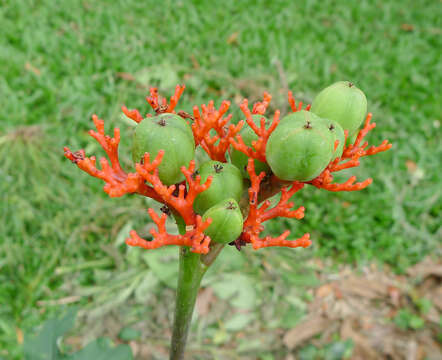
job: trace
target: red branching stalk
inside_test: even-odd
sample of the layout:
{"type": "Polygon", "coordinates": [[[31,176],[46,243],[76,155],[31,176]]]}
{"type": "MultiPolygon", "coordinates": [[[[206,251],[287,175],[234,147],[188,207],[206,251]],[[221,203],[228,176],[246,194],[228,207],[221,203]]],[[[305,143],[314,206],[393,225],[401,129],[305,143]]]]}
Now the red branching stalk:
{"type": "Polygon", "coordinates": [[[158,89],[155,87],[150,89],[150,96],[146,97],[147,102],[149,103],[152,108],[157,114],[162,113],[174,113],[174,110],[185,88],[185,85],[176,85],[175,91],[174,95],[172,95],[168,105],[166,98],[159,99],[158,89]]]}
{"type": "MultiPolygon", "coordinates": [[[[140,113],[137,109],[129,110],[126,106],[122,106],[121,108],[124,114],[129,118],[133,120],[138,123],[140,123],[143,119],[142,115],[140,113]]],[[[151,116],[150,114],[146,114],[146,117],[151,116]]]]}
{"type": "Polygon", "coordinates": [[[160,219],[150,208],[149,213],[158,227],[158,231],[151,232],[154,237],[154,241],[147,241],[139,237],[135,231],[131,231],[131,238],[126,241],[130,245],[139,246],[150,249],[165,245],[183,245],[190,246],[192,251],[198,253],[207,253],[211,238],[204,236],[203,231],[210,225],[211,219],[202,222],[201,217],[193,212],[193,203],[197,195],[208,188],[213,178],[209,177],[203,185],[200,176],[193,176],[195,169],[195,162],[191,161],[188,168],[184,167],[181,168],[188,185],[180,184],[176,192],[176,185],[167,186],[162,183],[158,175],[158,168],[165,153],[161,150],[151,163],[149,153],[144,154],[143,164],[136,163],[136,173],[127,173],[122,170],[118,156],[118,147],[120,140],[120,133],[118,127],[114,131],[114,138],[104,134],[104,122],[93,114],[93,120],[97,131],[90,130],[89,134],[96,139],[106,152],[111,164],[104,157],[100,161],[102,170],[97,169],[95,157],[87,158],[83,149],[72,154],[68,146],[64,148],[65,156],[81,169],[91,175],[105,181],[104,191],[112,197],[117,197],[129,193],[138,193],[163,203],[180,214],[188,227],[188,229],[184,235],[170,235],[165,232],[164,222],[167,216],[165,213],[160,219]]]}
{"type": "MultiPolygon", "coordinates": [[[[299,106],[296,106],[296,102],[294,97],[292,91],[289,91],[288,94],[288,101],[291,108],[293,112],[296,112],[302,110],[303,102],[299,102],[298,105],[299,106]]],[[[309,111],[311,107],[311,106],[309,103],[305,108],[304,110],[309,111]]]]}
{"type": "Polygon", "coordinates": [[[261,102],[256,102],[253,106],[252,110],[252,114],[255,114],[264,115],[269,105],[272,98],[272,97],[269,93],[265,92],[264,91],[263,97],[263,101],[261,102]]]}
{"type": "Polygon", "coordinates": [[[112,165],[104,158],[100,158],[101,170],[96,167],[96,160],[95,156],[90,157],[86,157],[83,149],[76,152],[72,153],[68,147],[64,147],[64,155],[81,169],[90,175],[96,177],[105,181],[104,191],[111,197],[119,197],[129,193],[137,193],[159,200],[159,198],[153,189],[145,184],[144,180],[136,173],[127,173],[123,171],[120,165],[118,154],[118,148],[120,140],[120,132],[119,128],[114,128],[114,138],[104,134],[104,121],[98,118],[97,115],[93,115],[92,118],[97,131],[90,130],[89,133],[104,149],[112,165]]]}
{"type": "Polygon", "coordinates": [[[158,168],[164,155],[164,151],[162,149],[151,163],[150,158],[150,154],[146,153],[142,163],[136,163],[136,172],[146,181],[151,184],[155,192],[160,197],[161,202],[176,210],[183,219],[186,225],[196,225],[196,215],[193,209],[193,204],[196,197],[199,193],[208,189],[212,182],[212,178],[210,175],[205,183],[201,185],[201,175],[194,176],[195,165],[195,161],[192,160],[188,168],[183,166],[181,169],[186,179],[188,186],[188,190],[185,185],[181,183],[178,187],[178,192],[176,195],[176,185],[167,186],[162,183],[158,175],[158,168]]]}
{"type": "Polygon", "coordinates": [[[155,249],[163,246],[172,245],[187,246],[191,247],[191,251],[197,253],[206,254],[209,250],[210,238],[204,234],[204,230],[210,225],[212,220],[208,219],[203,222],[201,216],[196,216],[196,223],[192,230],[188,230],[184,235],[172,235],[167,233],[165,224],[166,222],[167,216],[164,212],[160,218],[152,208],[148,208],[148,213],[157,226],[158,230],[151,229],[150,232],[153,237],[153,241],[148,241],[142,238],[134,231],[130,231],[130,237],[126,241],[126,245],[141,247],[147,249],[155,249]]]}
{"type": "MultiPolygon", "coordinates": [[[[169,104],[167,103],[167,99],[165,98],[160,99],[157,88],[155,87],[150,88],[150,96],[146,97],[147,102],[149,103],[152,108],[157,114],[164,113],[175,113],[174,110],[185,88],[185,85],[176,85],[175,91],[174,95],[170,98],[169,104]]],[[[138,123],[142,121],[143,117],[137,109],[129,110],[126,106],[122,106],[122,110],[125,115],[129,118],[133,120],[138,123]]],[[[149,117],[152,115],[147,113],[145,117],[149,117]]]]}
{"type": "MultiPolygon", "coordinates": [[[[378,146],[371,146],[367,150],[368,142],[361,143],[364,138],[376,125],[376,123],[371,123],[372,114],[368,113],[363,127],[359,132],[357,137],[354,143],[344,147],[343,153],[341,157],[334,160],[328,166],[320,175],[309,183],[319,188],[325,189],[329,191],[356,191],[361,190],[368,186],[372,183],[372,179],[369,178],[361,182],[356,182],[356,177],[352,176],[345,182],[341,184],[333,184],[333,173],[341,170],[359,166],[361,157],[372,155],[385,151],[391,148],[392,144],[385,140],[378,146]]],[[[348,133],[346,130],[346,142],[348,133]]]]}
{"type": "Polygon", "coordinates": [[[203,104],[201,107],[201,113],[197,106],[193,106],[194,121],[192,125],[192,130],[196,144],[201,146],[204,149],[211,159],[224,162],[226,161],[226,153],[230,145],[229,139],[233,138],[241,129],[244,123],[240,121],[237,125],[229,124],[232,115],[224,116],[230,106],[230,101],[223,101],[218,111],[214,106],[214,102],[210,101],[207,106],[203,104]],[[216,135],[211,135],[211,130],[215,130],[216,135]]]}
{"type": "MultiPolygon", "coordinates": [[[[239,151],[243,152],[245,154],[250,158],[257,159],[263,162],[266,162],[265,150],[268,139],[279,123],[280,111],[276,109],[273,120],[269,127],[266,130],[265,123],[265,119],[262,117],[259,127],[254,123],[251,112],[248,106],[248,100],[244,99],[240,106],[242,111],[246,117],[246,122],[258,136],[258,140],[252,142],[252,148],[247,146],[239,133],[236,137],[236,140],[232,138],[229,140],[232,146],[239,151]]],[[[254,109],[257,114],[264,115],[260,112],[266,109],[271,98],[269,94],[265,93],[264,96],[264,101],[261,103],[255,104],[254,109]]]]}
{"type": "Polygon", "coordinates": [[[296,240],[286,240],[291,231],[288,230],[279,236],[275,238],[268,236],[260,239],[259,235],[264,229],[262,223],[276,217],[281,217],[303,219],[305,208],[302,206],[295,210],[291,210],[295,203],[289,201],[292,196],[298,191],[303,188],[304,184],[298,182],[286,187],[282,188],[281,193],[281,197],[278,203],[273,208],[269,209],[271,204],[269,200],[265,200],[259,207],[258,200],[258,196],[261,182],[265,175],[264,171],[258,175],[255,173],[254,162],[252,158],[249,158],[248,163],[247,170],[250,176],[251,181],[251,185],[248,191],[249,197],[249,212],[244,224],[244,229],[239,240],[240,243],[251,243],[254,249],[258,249],[264,247],[278,246],[293,247],[308,247],[311,243],[310,238],[310,234],[305,234],[300,238],[296,240]]]}
{"type": "Polygon", "coordinates": [[[178,212],[183,219],[186,225],[186,233],[183,235],[178,235],[168,234],[165,227],[165,222],[168,215],[164,214],[160,217],[151,209],[148,211],[151,217],[158,227],[158,231],[150,230],[154,240],[148,241],[139,237],[135,231],[130,231],[130,238],[126,240],[127,245],[138,246],[148,249],[153,249],[162,246],[169,245],[190,246],[192,252],[205,254],[209,251],[210,237],[204,235],[203,231],[209,226],[212,220],[208,219],[203,222],[200,216],[195,214],[193,210],[193,204],[196,197],[199,193],[209,188],[213,179],[209,176],[205,183],[201,185],[201,176],[194,176],[195,163],[192,159],[188,168],[183,166],[181,169],[186,179],[188,186],[188,190],[185,185],[181,183],[178,187],[178,192],[176,192],[176,185],[167,186],[162,183],[158,174],[158,168],[164,156],[164,152],[162,149],[151,163],[150,158],[150,154],[146,153],[142,163],[137,163],[136,166],[137,173],[147,182],[151,184],[155,193],[160,199],[159,201],[178,212]]]}

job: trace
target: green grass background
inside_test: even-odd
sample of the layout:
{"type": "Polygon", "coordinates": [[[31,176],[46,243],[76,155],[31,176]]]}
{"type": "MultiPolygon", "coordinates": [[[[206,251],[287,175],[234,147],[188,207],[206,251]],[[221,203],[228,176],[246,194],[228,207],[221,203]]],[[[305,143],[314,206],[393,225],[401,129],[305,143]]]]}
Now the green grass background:
{"type": "MultiPolygon", "coordinates": [[[[249,249],[239,255],[226,256],[225,270],[246,274],[249,282],[267,284],[268,274],[259,266],[264,260],[277,268],[283,256],[290,269],[278,270],[274,284],[283,286],[285,279],[298,270],[297,260],[317,256],[331,257],[335,260],[361,264],[372,261],[389,264],[400,271],[438,249],[440,243],[441,75],[441,22],[439,1],[360,0],[246,1],[226,0],[216,5],[211,1],[108,1],[2,0],[0,4],[0,347],[0,356],[20,358],[17,329],[28,330],[56,311],[57,307],[38,302],[81,294],[80,304],[88,310],[98,304],[107,304],[117,291],[127,288],[136,274],[150,273],[156,280],[165,270],[155,272],[155,265],[141,249],[129,250],[122,243],[129,229],[144,230],[148,221],[146,200],[130,196],[111,200],[102,191],[102,183],[81,172],[63,157],[62,146],[69,145],[74,151],[85,147],[87,154],[103,154],[86,132],[92,125],[91,116],[94,112],[104,119],[107,131],[118,125],[122,132],[121,154],[128,170],[131,166],[129,152],[132,124],[120,114],[121,104],[147,112],[148,106],[144,99],[150,85],[158,86],[163,94],[170,95],[176,83],[186,83],[186,90],[179,107],[190,112],[192,105],[231,98],[235,116],[239,115],[236,104],[243,96],[256,101],[266,89],[274,95],[273,106],[287,112],[286,91],[291,88],[298,99],[309,103],[320,89],[337,80],[352,80],[365,92],[378,126],[368,139],[375,144],[387,137],[394,145],[391,151],[363,160],[361,167],[353,171],[359,178],[374,177],[374,184],[364,191],[353,193],[329,193],[308,188],[294,198],[295,203],[306,206],[306,217],[303,221],[281,220],[268,224],[269,232],[276,234],[287,228],[292,229],[294,236],[311,231],[314,244],[310,250],[267,249],[254,252],[249,249]],[[233,259],[242,259],[248,266],[238,266],[233,259]]],[[[167,284],[173,286],[173,271],[170,279],[159,279],[158,295],[167,284]]],[[[270,297],[275,288],[263,286],[259,290],[262,298],[270,297]]],[[[123,320],[137,319],[126,314],[123,320]]]]}

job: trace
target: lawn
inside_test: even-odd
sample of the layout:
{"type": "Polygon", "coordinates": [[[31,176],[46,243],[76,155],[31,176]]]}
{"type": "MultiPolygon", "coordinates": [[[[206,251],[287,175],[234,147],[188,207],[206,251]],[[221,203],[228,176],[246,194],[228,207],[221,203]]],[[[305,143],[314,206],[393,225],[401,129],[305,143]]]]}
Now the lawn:
{"type": "MultiPolygon", "coordinates": [[[[213,319],[198,322],[194,344],[213,351],[233,338],[247,326],[256,330],[265,319],[268,329],[293,325],[302,315],[302,309],[309,300],[307,288],[317,285],[311,271],[300,264],[318,256],[326,262],[350,264],[356,268],[375,262],[401,273],[428,254],[440,255],[441,135],[441,22],[439,1],[342,1],[224,1],[220,7],[209,1],[105,1],[5,0],[0,7],[0,357],[20,359],[22,335],[59,310],[64,302],[80,304],[82,324],[95,323],[84,332],[89,336],[104,335],[103,324],[111,318],[121,327],[137,322],[140,316],[161,328],[151,341],[165,341],[171,315],[176,249],[153,252],[127,248],[123,243],[130,229],[147,230],[146,200],[130,196],[110,200],[102,190],[102,184],[81,172],[63,157],[63,145],[101,155],[99,147],[85,132],[92,127],[91,116],[94,112],[104,119],[107,131],[118,125],[122,133],[121,156],[128,170],[131,166],[129,150],[133,124],[121,115],[121,105],[148,111],[144,98],[150,86],[158,86],[163,94],[170,95],[178,82],[187,84],[180,108],[191,113],[192,105],[231,99],[234,117],[239,118],[238,103],[244,96],[256,102],[265,90],[273,94],[272,108],[287,113],[287,89],[291,89],[299,100],[309,103],[318,91],[336,80],[352,80],[366,93],[377,128],[369,137],[373,144],[387,138],[394,144],[391,151],[364,160],[356,172],[359,179],[374,177],[374,184],[364,191],[353,193],[330,193],[309,188],[295,197],[294,202],[307,208],[303,221],[275,221],[267,227],[272,234],[290,228],[296,236],[310,231],[314,244],[309,250],[271,249],[237,251],[230,247],[216,269],[208,276],[218,288],[233,283],[244,290],[239,296],[256,299],[245,309],[254,315],[227,326],[213,319]],[[293,315],[293,323],[282,325],[267,319],[288,316],[259,306],[264,301],[293,315]],[[292,287],[290,307],[281,295],[287,286],[292,287]]],[[[260,352],[276,358],[285,352],[269,346],[260,352]]]]}

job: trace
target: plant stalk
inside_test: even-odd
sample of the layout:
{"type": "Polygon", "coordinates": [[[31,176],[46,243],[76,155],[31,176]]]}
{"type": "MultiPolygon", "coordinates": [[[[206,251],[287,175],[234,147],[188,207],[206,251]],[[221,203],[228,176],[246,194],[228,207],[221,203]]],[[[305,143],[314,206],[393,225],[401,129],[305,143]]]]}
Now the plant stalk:
{"type": "Polygon", "coordinates": [[[207,268],[201,263],[200,254],[191,253],[189,248],[181,246],[180,251],[179,270],[178,283],[176,297],[175,313],[170,355],[170,360],[180,360],[184,359],[184,352],[190,325],[198,291],[200,286],[201,280],[207,268]]]}
{"type": "MultiPolygon", "coordinates": [[[[204,274],[219,254],[224,245],[222,244],[212,244],[209,254],[202,255],[191,252],[189,248],[184,246],[180,247],[178,285],[177,284],[176,300],[174,320],[170,354],[170,360],[180,360],[184,359],[184,354],[188,333],[199,288],[204,274]]],[[[179,229],[181,233],[185,232],[184,224],[178,216],[174,214],[179,229]]]]}

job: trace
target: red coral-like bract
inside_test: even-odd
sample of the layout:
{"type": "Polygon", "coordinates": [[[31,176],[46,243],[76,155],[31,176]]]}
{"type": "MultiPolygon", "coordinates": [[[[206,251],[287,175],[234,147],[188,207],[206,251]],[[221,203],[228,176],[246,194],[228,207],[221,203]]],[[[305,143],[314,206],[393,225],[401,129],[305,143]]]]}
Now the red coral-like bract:
{"type": "Polygon", "coordinates": [[[240,108],[246,117],[246,121],[258,137],[258,140],[252,142],[252,147],[247,146],[244,142],[241,135],[239,133],[234,140],[234,138],[229,139],[232,146],[237,150],[242,152],[250,158],[256,159],[263,162],[266,162],[265,152],[268,139],[279,123],[280,111],[276,109],[272,122],[267,129],[265,125],[265,117],[261,118],[260,124],[259,128],[254,122],[252,116],[254,114],[263,115],[271,98],[270,94],[264,93],[264,101],[259,103],[255,104],[253,108],[254,112],[251,112],[248,106],[248,100],[244,99],[240,105],[240,108]]]}
{"type": "Polygon", "coordinates": [[[188,168],[182,166],[181,170],[185,177],[188,185],[188,190],[184,184],[178,185],[178,192],[176,192],[176,185],[167,186],[162,183],[158,174],[158,169],[164,156],[164,151],[160,150],[156,158],[151,163],[150,158],[150,154],[145,153],[142,163],[136,163],[136,172],[147,182],[151,184],[160,201],[178,213],[183,219],[186,225],[186,233],[183,235],[174,235],[166,233],[165,222],[168,215],[164,214],[159,218],[152,209],[149,209],[149,214],[158,227],[158,231],[152,230],[151,233],[153,237],[152,241],[145,240],[138,236],[135,231],[131,231],[130,236],[126,243],[133,246],[140,246],[147,249],[150,249],[166,245],[183,245],[191,247],[191,251],[204,254],[209,251],[210,237],[204,236],[203,231],[211,224],[211,218],[203,222],[200,216],[195,214],[193,210],[193,204],[196,197],[199,193],[208,189],[212,181],[212,177],[208,177],[205,183],[201,185],[201,178],[199,175],[194,178],[195,163],[192,159],[188,168]]]}
{"type": "Polygon", "coordinates": [[[129,193],[136,193],[159,200],[159,198],[153,189],[145,184],[144,180],[137,174],[130,173],[128,174],[122,170],[119,160],[118,153],[118,148],[120,140],[120,130],[117,128],[114,129],[114,137],[110,137],[104,133],[104,121],[98,118],[96,114],[92,116],[97,131],[90,130],[89,135],[96,139],[105,151],[110,160],[111,164],[104,158],[100,158],[101,170],[96,167],[96,160],[95,156],[90,157],[86,157],[84,150],[82,150],[72,153],[68,147],[64,147],[64,155],[81,169],[90,175],[101,179],[105,182],[104,191],[111,197],[119,197],[129,193]]]}
{"type": "Polygon", "coordinates": [[[241,129],[244,123],[240,121],[237,125],[229,124],[232,115],[224,116],[230,106],[230,101],[223,101],[218,111],[214,106],[214,102],[210,101],[207,106],[203,104],[201,107],[201,113],[197,106],[193,106],[194,121],[192,125],[192,130],[196,144],[201,146],[206,152],[212,160],[224,162],[226,161],[226,153],[230,145],[230,141],[241,129]],[[215,131],[217,135],[211,135],[211,130],[215,131]]]}
{"type": "MultiPolygon", "coordinates": [[[[156,114],[167,113],[175,113],[175,108],[185,88],[185,85],[176,85],[175,92],[173,96],[172,95],[168,104],[166,97],[161,99],[158,93],[158,89],[155,87],[150,88],[150,96],[146,97],[146,100],[155,112],[156,114]]],[[[137,109],[129,110],[126,106],[122,106],[122,110],[125,115],[139,124],[143,119],[143,117],[137,109]]],[[[146,114],[146,117],[150,117],[152,114],[146,114]]]]}
{"type": "Polygon", "coordinates": [[[201,216],[197,215],[195,227],[191,230],[187,230],[184,235],[172,235],[167,233],[165,224],[167,216],[164,212],[160,218],[152,208],[148,208],[148,213],[157,226],[158,230],[151,229],[150,232],[153,237],[153,241],[149,241],[142,238],[134,231],[130,231],[130,238],[126,240],[126,245],[141,247],[147,249],[155,249],[159,247],[170,245],[189,246],[192,252],[204,254],[209,252],[210,237],[209,237],[204,234],[204,230],[210,225],[212,220],[208,219],[203,222],[201,216]]]}
{"type": "MultiPolygon", "coordinates": [[[[298,105],[299,106],[296,106],[296,102],[294,97],[292,91],[288,91],[288,101],[291,108],[293,112],[296,112],[302,110],[303,106],[303,102],[299,102],[298,105]]],[[[304,110],[309,111],[311,107],[311,104],[308,104],[305,108],[304,110]]]]}
{"type": "Polygon", "coordinates": [[[159,99],[158,89],[156,87],[150,88],[150,92],[151,96],[146,97],[147,102],[149,103],[152,108],[157,114],[162,113],[175,113],[174,110],[185,88],[185,85],[176,85],[175,92],[171,97],[169,103],[168,103],[166,98],[159,99]]]}
{"type": "MultiPolygon", "coordinates": [[[[329,191],[356,191],[364,189],[372,183],[372,179],[369,178],[361,182],[356,182],[356,177],[352,176],[345,182],[341,184],[336,183],[332,183],[333,179],[332,173],[342,170],[358,166],[360,163],[359,159],[362,157],[376,154],[380,152],[386,151],[391,148],[392,144],[385,140],[378,146],[371,146],[367,150],[368,142],[364,142],[361,146],[362,141],[369,131],[376,127],[376,123],[371,123],[372,114],[368,112],[363,128],[360,130],[354,143],[344,147],[342,156],[332,161],[327,167],[319,176],[308,183],[318,188],[322,188],[329,191]]],[[[347,141],[348,133],[349,132],[345,131],[345,142],[347,141]]]]}
{"type": "Polygon", "coordinates": [[[247,168],[251,181],[251,185],[248,190],[249,200],[249,212],[244,224],[244,230],[236,244],[240,246],[245,243],[251,243],[254,249],[258,249],[264,247],[283,246],[288,247],[308,247],[311,243],[310,238],[310,234],[306,233],[301,238],[294,240],[286,240],[291,231],[287,230],[282,234],[275,238],[268,236],[260,239],[259,235],[264,229],[262,223],[274,218],[279,217],[302,219],[304,215],[305,208],[302,206],[295,210],[291,210],[295,203],[289,202],[290,198],[298,191],[302,189],[304,185],[303,183],[294,183],[290,186],[285,187],[281,189],[281,197],[278,203],[274,207],[269,209],[271,204],[269,200],[265,200],[259,207],[258,200],[258,196],[261,182],[265,175],[264,171],[258,175],[255,173],[254,160],[249,157],[247,168]]]}
{"type": "MultiPolygon", "coordinates": [[[[131,238],[126,240],[129,245],[140,246],[146,248],[154,248],[165,245],[183,245],[190,246],[192,251],[198,253],[205,253],[209,252],[210,237],[205,236],[203,232],[210,224],[211,220],[202,221],[200,216],[193,211],[193,203],[197,195],[208,188],[213,178],[209,177],[203,185],[200,176],[194,177],[195,162],[191,161],[188,168],[184,167],[181,168],[187,182],[188,188],[183,184],[179,184],[177,190],[175,185],[167,186],[162,183],[158,175],[158,170],[164,155],[164,151],[160,151],[154,160],[150,162],[150,154],[146,153],[142,163],[136,163],[136,173],[125,173],[120,164],[118,154],[118,148],[120,140],[120,131],[116,127],[114,131],[114,138],[104,134],[104,122],[93,114],[93,120],[97,131],[90,130],[89,134],[96,139],[108,155],[111,165],[102,157],[101,162],[101,171],[96,166],[96,161],[95,157],[86,158],[84,150],[72,153],[68,147],[64,148],[65,156],[81,169],[91,175],[105,181],[104,191],[112,197],[121,196],[128,193],[137,193],[154,199],[166,205],[181,216],[186,224],[186,233],[182,235],[174,235],[166,233],[164,224],[167,215],[163,214],[160,219],[150,208],[149,213],[158,227],[158,231],[151,231],[154,240],[148,241],[140,238],[135,231],[131,231],[131,238]]],[[[155,88],[151,89],[151,96],[148,101],[157,113],[166,112],[173,112],[177,102],[185,86],[176,86],[175,94],[168,105],[164,98],[160,106],[158,100],[158,94],[155,88]]],[[[123,112],[138,123],[143,120],[138,110],[128,110],[123,107],[123,112]]]]}
{"type": "Polygon", "coordinates": [[[195,224],[196,215],[193,209],[193,204],[197,195],[209,188],[212,182],[212,176],[209,176],[204,184],[201,184],[201,175],[194,176],[195,164],[194,160],[191,161],[189,167],[181,167],[181,170],[185,177],[189,188],[187,190],[185,184],[178,184],[178,192],[176,195],[176,185],[167,186],[162,183],[158,175],[158,168],[164,155],[164,151],[160,150],[154,162],[150,162],[150,154],[146,153],[142,163],[137,163],[136,166],[137,173],[143,177],[147,182],[151,184],[157,195],[161,198],[161,202],[167,205],[178,212],[183,219],[187,226],[195,224]]]}

